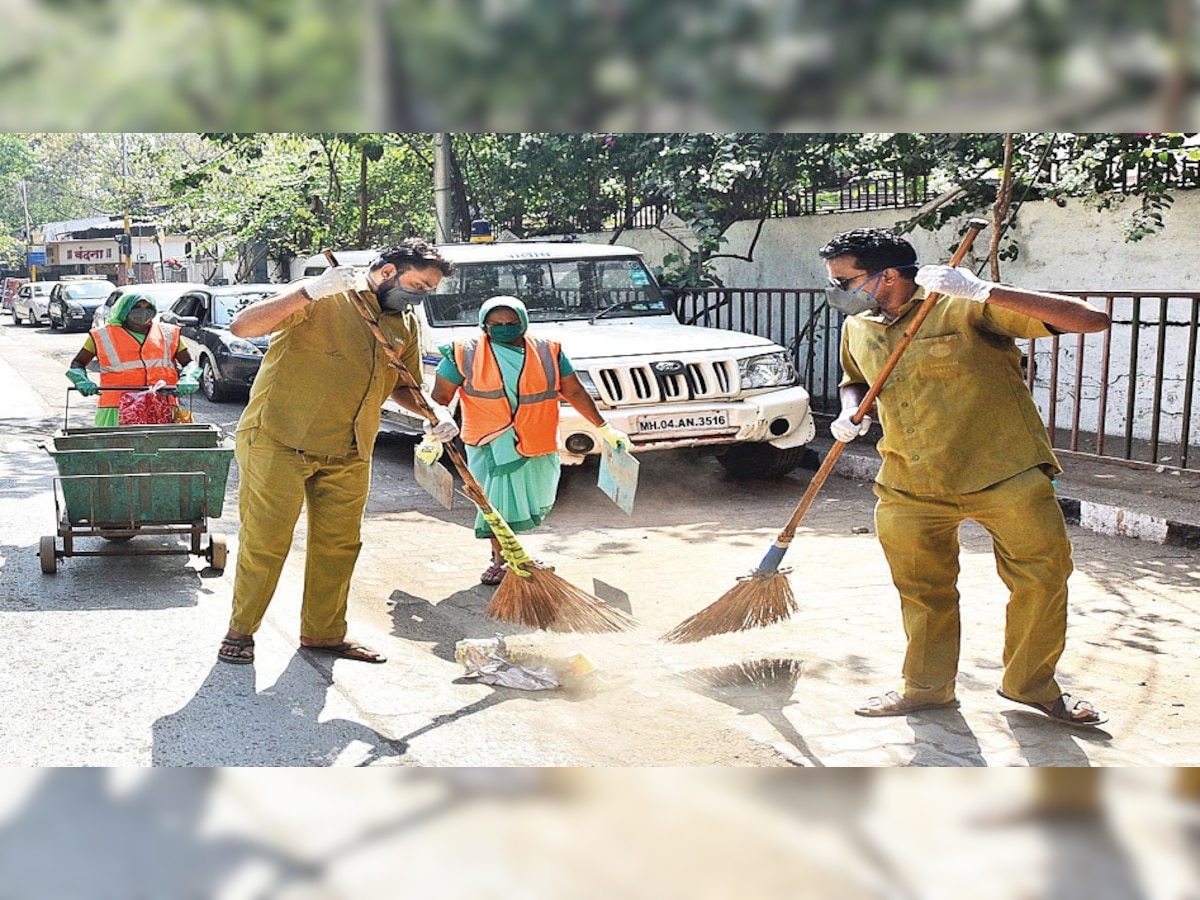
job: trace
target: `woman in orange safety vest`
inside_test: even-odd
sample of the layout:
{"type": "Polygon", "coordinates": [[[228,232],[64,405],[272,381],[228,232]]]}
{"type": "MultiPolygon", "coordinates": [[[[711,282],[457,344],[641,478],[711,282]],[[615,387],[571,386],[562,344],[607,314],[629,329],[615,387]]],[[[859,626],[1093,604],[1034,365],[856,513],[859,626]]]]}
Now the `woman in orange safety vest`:
{"type": "MultiPolygon", "coordinates": [[[[564,399],[591,423],[609,446],[629,448],[628,436],[607,424],[556,341],[528,337],[528,316],[524,304],[516,297],[500,296],[483,303],[478,316],[483,335],[444,346],[431,395],[435,402],[447,405],[458,392],[469,470],[483,488],[489,501],[515,532],[527,531],[541,524],[555,502],[560,472],[558,449],[559,398],[564,399]]],[[[496,585],[503,579],[505,565],[500,546],[481,514],[476,514],[475,536],[492,540],[491,563],[479,577],[483,584],[496,585]]],[[[428,460],[440,455],[440,445],[431,445],[428,438],[419,452],[428,460]]]]}
{"type": "Polygon", "coordinates": [[[101,427],[118,426],[120,399],[124,392],[114,390],[100,392],[99,388],[127,388],[131,390],[145,390],[161,380],[181,394],[194,393],[198,387],[198,369],[180,339],[178,326],[154,322],[156,308],[152,298],[131,290],[119,298],[110,312],[107,324],[90,331],[88,339],[72,361],[66,375],[84,397],[100,393],[94,425],[101,427]],[[100,369],[100,385],[89,379],[85,368],[96,358],[100,369]],[[177,363],[184,367],[181,374],[176,367],[177,363]]]}

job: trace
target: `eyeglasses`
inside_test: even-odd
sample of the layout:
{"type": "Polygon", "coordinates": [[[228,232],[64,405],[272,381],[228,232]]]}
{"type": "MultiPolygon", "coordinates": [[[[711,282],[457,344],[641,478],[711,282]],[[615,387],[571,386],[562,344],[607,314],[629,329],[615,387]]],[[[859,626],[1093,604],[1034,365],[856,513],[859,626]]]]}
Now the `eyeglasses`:
{"type": "Polygon", "coordinates": [[[829,277],[828,282],[831,287],[844,291],[850,290],[850,285],[854,282],[861,278],[869,277],[877,273],[867,272],[845,278],[839,278],[829,277]]]}

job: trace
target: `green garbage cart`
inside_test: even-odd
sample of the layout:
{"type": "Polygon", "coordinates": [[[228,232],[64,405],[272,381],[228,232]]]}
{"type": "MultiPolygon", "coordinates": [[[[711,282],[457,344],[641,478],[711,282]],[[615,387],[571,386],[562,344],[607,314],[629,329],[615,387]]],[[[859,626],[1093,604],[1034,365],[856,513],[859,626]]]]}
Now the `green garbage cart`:
{"type": "Polygon", "coordinates": [[[224,570],[227,552],[224,536],[213,534],[202,548],[209,518],[222,515],[229,469],[234,453],[233,443],[214,425],[179,424],[59,429],[44,446],[57,465],[59,474],[54,480],[58,536],[42,536],[39,551],[42,572],[54,575],[60,558],[76,556],[190,554],[205,557],[213,570],[224,570]],[[116,547],[139,535],[175,535],[186,535],[191,541],[177,546],[116,547]],[[80,537],[101,537],[107,542],[94,549],[82,549],[75,544],[80,537]]]}

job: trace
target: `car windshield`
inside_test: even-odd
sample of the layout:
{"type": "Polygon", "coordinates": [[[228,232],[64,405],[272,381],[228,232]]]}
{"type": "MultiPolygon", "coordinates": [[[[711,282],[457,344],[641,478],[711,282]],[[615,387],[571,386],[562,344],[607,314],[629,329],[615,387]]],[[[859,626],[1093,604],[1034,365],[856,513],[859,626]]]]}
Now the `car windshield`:
{"type": "Polygon", "coordinates": [[[85,282],[64,287],[64,293],[67,298],[72,300],[85,299],[97,299],[106,298],[112,290],[112,285],[107,282],[85,282]]]}
{"type": "Polygon", "coordinates": [[[215,325],[228,326],[237,313],[247,306],[272,295],[273,291],[246,291],[244,292],[233,292],[214,295],[213,300],[212,320],[215,325]]]}
{"type": "Polygon", "coordinates": [[[609,315],[634,316],[659,316],[671,314],[650,274],[638,258],[615,258],[545,259],[456,264],[455,272],[442,280],[436,292],[426,296],[424,303],[429,321],[435,325],[477,324],[478,311],[483,302],[496,295],[516,296],[523,301],[533,322],[591,318],[610,309],[609,315]]]}
{"type": "Polygon", "coordinates": [[[138,290],[138,293],[145,295],[153,301],[158,312],[162,312],[168,310],[179,297],[183,290],[178,288],[158,289],[149,289],[143,288],[138,290]]]}

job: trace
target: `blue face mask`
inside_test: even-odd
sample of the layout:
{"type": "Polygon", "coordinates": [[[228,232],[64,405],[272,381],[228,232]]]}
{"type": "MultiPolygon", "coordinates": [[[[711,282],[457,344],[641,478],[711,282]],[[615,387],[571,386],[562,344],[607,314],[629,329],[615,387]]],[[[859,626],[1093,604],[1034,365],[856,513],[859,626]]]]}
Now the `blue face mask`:
{"type": "Polygon", "coordinates": [[[520,324],[494,324],[486,326],[486,330],[490,338],[494,341],[510,344],[518,342],[523,335],[526,329],[520,324]]]}
{"type": "Polygon", "coordinates": [[[124,320],[126,324],[134,327],[138,327],[146,325],[152,320],[155,314],[155,310],[145,307],[138,306],[132,309],[127,313],[124,320]]]}
{"type": "Polygon", "coordinates": [[[876,308],[878,304],[875,294],[880,282],[878,273],[865,281],[863,285],[850,290],[832,286],[825,288],[826,300],[830,306],[848,316],[852,316],[876,308]],[[873,281],[876,285],[869,291],[863,289],[873,281]]]}
{"type": "Polygon", "coordinates": [[[389,311],[401,311],[410,306],[421,302],[427,296],[428,291],[420,291],[407,289],[401,286],[397,276],[377,287],[376,292],[382,308],[389,311]]]}

